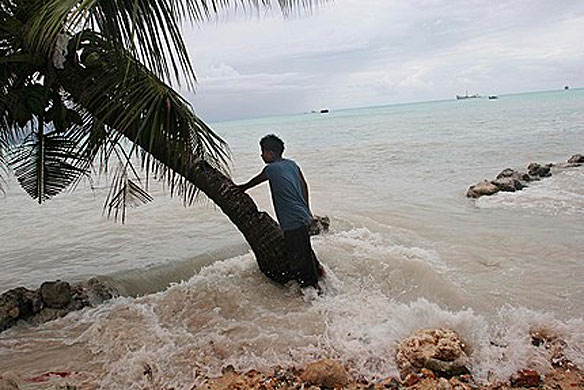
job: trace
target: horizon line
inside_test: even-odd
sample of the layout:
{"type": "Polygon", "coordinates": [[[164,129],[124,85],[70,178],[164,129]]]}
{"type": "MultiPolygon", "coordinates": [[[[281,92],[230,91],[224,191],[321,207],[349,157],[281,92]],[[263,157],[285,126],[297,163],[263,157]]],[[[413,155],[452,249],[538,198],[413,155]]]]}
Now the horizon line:
{"type": "MultiPolygon", "coordinates": [[[[347,107],[332,109],[329,107],[324,107],[320,109],[329,109],[329,112],[336,111],[336,112],[345,111],[367,109],[407,105],[429,103],[447,102],[448,101],[456,100],[455,96],[454,98],[442,99],[437,99],[413,101],[364,106],[347,107]]],[[[275,114],[271,114],[263,116],[258,116],[223,120],[209,121],[208,124],[216,124],[263,119],[283,117],[309,114],[312,111],[304,111],[300,112],[296,112],[275,114]]],[[[566,91],[565,87],[560,89],[542,90],[516,92],[494,95],[497,96],[508,96],[532,94],[566,91]]],[[[584,89],[584,85],[583,87],[571,87],[567,90],[577,90],[584,89]]],[[[481,95],[482,99],[491,95],[481,95]]],[[[313,109],[318,114],[318,110],[313,109]]]]}

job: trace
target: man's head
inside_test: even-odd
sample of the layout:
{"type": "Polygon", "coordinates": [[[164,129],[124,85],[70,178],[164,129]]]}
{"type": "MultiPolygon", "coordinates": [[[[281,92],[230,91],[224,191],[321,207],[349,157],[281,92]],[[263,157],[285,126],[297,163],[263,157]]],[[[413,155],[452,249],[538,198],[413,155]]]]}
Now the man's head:
{"type": "Polygon", "coordinates": [[[273,134],[270,134],[263,137],[260,141],[260,145],[262,154],[261,155],[265,163],[269,163],[280,159],[284,150],[284,142],[280,138],[273,134]]]}

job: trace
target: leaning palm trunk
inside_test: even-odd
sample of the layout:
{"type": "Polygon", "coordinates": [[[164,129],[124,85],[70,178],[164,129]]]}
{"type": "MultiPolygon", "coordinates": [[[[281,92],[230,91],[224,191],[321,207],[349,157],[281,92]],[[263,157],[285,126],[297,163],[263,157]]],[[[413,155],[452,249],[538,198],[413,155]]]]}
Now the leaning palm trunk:
{"type": "Polygon", "coordinates": [[[278,282],[284,283],[290,280],[289,269],[284,253],[284,239],[282,231],[277,223],[266,212],[260,212],[251,197],[242,191],[228,178],[216,169],[205,162],[201,161],[187,178],[219,206],[222,210],[237,227],[250,245],[256,257],[260,270],[268,277],[278,282]]]}
{"type": "Polygon", "coordinates": [[[76,102],[80,105],[93,117],[99,118],[113,131],[125,137],[159,162],[158,168],[166,171],[166,178],[178,175],[209,197],[239,229],[253,250],[260,269],[266,276],[282,284],[290,280],[286,258],[283,233],[279,226],[267,213],[259,211],[251,197],[241,190],[225,175],[195,152],[201,145],[190,140],[188,126],[196,125],[199,129],[208,129],[206,125],[192,113],[188,104],[170,88],[154,77],[143,67],[129,59],[123,67],[108,59],[108,54],[100,44],[98,37],[93,36],[93,47],[86,47],[85,58],[94,53],[91,64],[82,66],[71,56],[57,75],[61,84],[76,102]],[[104,90],[112,91],[112,83],[119,83],[115,91],[104,95],[104,90]],[[130,109],[141,105],[145,108],[141,110],[130,109]]]}

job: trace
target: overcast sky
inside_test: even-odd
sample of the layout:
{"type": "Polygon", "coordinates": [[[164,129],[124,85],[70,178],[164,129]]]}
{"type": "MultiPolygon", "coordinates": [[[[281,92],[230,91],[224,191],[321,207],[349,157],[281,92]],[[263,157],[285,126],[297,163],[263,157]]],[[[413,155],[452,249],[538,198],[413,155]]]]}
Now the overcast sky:
{"type": "Polygon", "coordinates": [[[185,93],[199,115],[207,121],[225,120],[304,112],[325,107],[335,109],[454,98],[455,94],[478,93],[483,95],[545,90],[584,86],[584,0],[336,0],[298,17],[284,18],[277,11],[265,12],[258,16],[221,17],[219,22],[205,24],[185,31],[186,39],[198,78],[196,95],[185,93]]]}

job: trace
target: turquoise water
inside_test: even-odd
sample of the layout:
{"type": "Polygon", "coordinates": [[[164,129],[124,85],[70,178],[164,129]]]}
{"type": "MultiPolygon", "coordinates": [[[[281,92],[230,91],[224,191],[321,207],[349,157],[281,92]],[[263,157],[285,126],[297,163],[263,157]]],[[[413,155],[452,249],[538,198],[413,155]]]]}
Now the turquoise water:
{"type": "MultiPolygon", "coordinates": [[[[395,373],[394,344],[418,327],[453,326],[474,348],[475,375],[503,377],[525,364],[545,366],[546,357],[531,347],[526,332],[535,327],[549,327],[568,340],[568,355],[575,363],[584,364],[584,283],[584,168],[563,170],[521,192],[474,200],[465,198],[466,188],[507,168],[523,169],[531,162],[563,162],[576,153],[584,154],[584,89],[501,96],[497,99],[454,100],[336,111],[325,114],[302,114],[212,124],[232,148],[234,181],[244,182],[263,168],[257,142],[266,133],[277,133],[287,144],[285,155],[299,162],[309,183],[313,213],[332,218],[332,233],[313,238],[313,247],[328,270],[325,296],[314,300],[294,286],[276,286],[263,277],[241,236],[220,212],[207,202],[187,208],[159,187],[152,203],[130,211],[127,225],[115,224],[100,215],[107,188],[104,182],[94,193],[85,187],[38,207],[11,183],[7,196],[0,201],[0,255],[2,291],[21,284],[33,287],[49,279],[81,280],[97,274],[117,285],[125,294],[143,296],[121,298],[94,310],[87,310],[37,328],[18,327],[0,335],[0,370],[16,370],[21,377],[44,370],[76,370],[104,388],[138,388],[142,364],[156,366],[163,383],[189,389],[197,379],[194,366],[212,375],[229,363],[241,369],[303,363],[320,356],[334,356],[345,362],[351,370],[373,376],[395,373]],[[498,350],[501,339],[511,350],[498,350]]],[[[260,207],[273,214],[267,184],[249,191],[260,207]]]]}
{"type": "Polygon", "coordinates": [[[523,169],[531,162],[549,163],[566,161],[573,153],[584,153],[584,89],[504,96],[496,100],[478,99],[462,101],[443,101],[341,111],[327,115],[311,114],[216,125],[216,127],[228,140],[236,157],[235,176],[242,179],[260,167],[256,156],[248,152],[257,150],[256,140],[268,132],[278,133],[289,145],[288,154],[301,163],[311,184],[314,212],[344,219],[353,224],[377,224],[388,230],[403,229],[432,248],[446,265],[454,266],[453,273],[478,296],[483,295],[484,305],[511,303],[539,306],[566,314],[584,314],[579,303],[584,297],[584,287],[580,281],[584,270],[579,254],[584,252],[584,187],[582,170],[566,171],[519,194],[502,194],[477,201],[467,199],[464,195],[470,185],[487,178],[494,178],[503,168],[523,169]],[[486,279],[473,274],[485,272],[491,275],[486,279]],[[539,285],[537,292],[532,291],[533,282],[539,285]],[[558,279],[546,280],[550,273],[558,279]]]}

